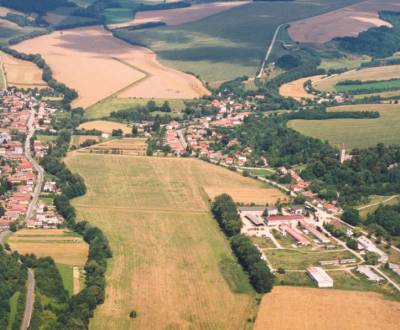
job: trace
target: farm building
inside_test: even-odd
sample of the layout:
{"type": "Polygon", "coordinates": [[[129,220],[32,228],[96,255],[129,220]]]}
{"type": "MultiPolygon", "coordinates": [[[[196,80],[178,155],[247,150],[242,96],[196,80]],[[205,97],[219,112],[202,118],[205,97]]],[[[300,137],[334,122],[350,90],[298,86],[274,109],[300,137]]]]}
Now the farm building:
{"type": "Polygon", "coordinates": [[[330,242],[330,240],[323,234],[319,231],[317,229],[315,226],[305,223],[307,222],[301,221],[300,222],[300,227],[305,228],[303,229],[307,230],[314,236],[322,243],[325,244],[329,244],[330,242]]]}
{"type": "Polygon", "coordinates": [[[384,281],[384,278],[374,272],[370,266],[365,265],[361,265],[357,267],[357,271],[367,277],[369,281],[376,282],[378,283],[384,281]]]}
{"type": "Polygon", "coordinates": [[[317,285],[320,288],[329,288],[333,287],[333,279],[327,274],[323,268],[311,266],[306,269],[306,271],[308,274],[317,285]]]}
{"type": "Polygon", "coordinates": [[[304,221],[304,217],[301,215],[271,215],[266,218],[266,223],[268,226],[272,226],[291,225],[297,225],[298,223],[299,222],[304,221]]]}
{"type": "Polygon", "coordinates": [[[369,252],[373,252],[379,255],[379,261],[384,263],[387,262],[388,258],[388,255],[378,248],[377,248],[375,244],[365,236],[363,235],[358,238],[358,248],[361,250],[365,250],[369,252]]]}
{"type": "Polygon", "coordinates": [[[389,263],[389,268],[398,275],[400,276],[400,266],[399,264],[389,263]]]}
{"type": "Polygon", "coordinates": [[[299,245],[308,245],[310,244],[309,240],[293,228],[288,225],[284,225],[279,228],[283,231],[284,234],[289,234],[292,238],[296,240],[299,245]]]}
{"type": "Polygon", "coordinates": [[[253,207],[240,207],[238,208],[240,216],[250,221],[253,225],[257,226],[261,226],[265,225],[263,220],[262,215],[265,209],[265,207],[259,207],[255,206],[253,207]]]}
{"type": "Polygon", "coordinates": [[[268,207],[266,208],[267,214],[267,216],[275,216],[279,214],[279,212],[278,208],[274,207],[268,207]]]}
{"type": "Polygon", "coordinates": [[[258,226],[263,226],[264,224],[263,218],[260,216],[256,214],[250,213],[248,213],[244,215],[247,219],[253,223],[253,225],[258,226]]]}

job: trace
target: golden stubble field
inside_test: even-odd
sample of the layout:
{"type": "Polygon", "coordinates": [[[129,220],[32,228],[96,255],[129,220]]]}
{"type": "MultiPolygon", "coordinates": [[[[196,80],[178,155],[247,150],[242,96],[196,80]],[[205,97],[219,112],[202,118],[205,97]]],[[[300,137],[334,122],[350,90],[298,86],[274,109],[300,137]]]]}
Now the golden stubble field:
{"type": "Polygon", "coordinates": [[[279,93],[281,96],[294,98],[296,100],[300,101],[303,99],[312,99],[316,98],[314,95],[307,93],[305,89],[304,88],[304,83],[309,80],[313,83],[317,82],[318,81],[324,77],[323,75],[315,75],[317,76],[312,76],[304,78],[303,78],[281,85],[279,89],[279,93]]]}
{"type": "Polygon", "coordinates": [[[82,266],[86,263],[88,254],[88,245],[84,242],[82,238],[60,229],[24,229],[18,231],[10,237],[9,242],[11,249],[17,251],[21,254],[28,254],[32,253],[39,257],[45,257],[49,256],[53,258],[56,263],[74,266],[82,266]]]}
{"type": "Polygon", "coordinates": [[[11,56],[3,52],[0,52],[0,61],[7,81],[7,85],[16,87],[21,88],[42,88],[47,87],[47,84],[43,81],[42,76],[42,72],[35,64],[31,62],[18,59],[11,56]]]}
{"type": "Polygon", "coordinates": [[[155,54],[149,49],[143,47],[130,45],[114,37],[101,27],[87,27],[56,32],[25,41],[12,47],[21,52],[28,53],[40,53],[51,68],[56,79],[64,83],[78,92],[79,98],[73,102],[73,106],[88,107],[109,96],[116,94],[121,97],[163,98],[168,99],[192,99],[209,93],[199,80],[195,77],[165,66],[159,63],[155,54]]]}
{"type": "Polygon", "coordinates": [[[243,186],[253,187],[256,194],[264,190],[261,184],[225,169],[192,159],[100,155],[74,152],[67,157],[66,162],[71,170],[83,176],[88,187],[87,195],[72,201],[81,217],[102,228],[110,241],[114,255],[107,273],[106,303],[98,308],[91,323],[91,329],[246,329],[246,319],[254,315],[255,309],[254,295],[250,292],[238,294],[231,290],[219,268],[222,259],[232,257],[228,244],[209,212],[207,196],[203,190],[207,187],[226,187],[227,192],[243,186]],[[140,316],[135,320],[129,319],[128,314],[133,308],[140,316]]]}
{"type": "Polygon", "coordinates": [[[110,121],[102,120],[96,120],[94,121],[90,121],[83,123],[79,126],[79,129],[91,130],[95,129],[101,131],[101,132],[111,134],[113,130],[117,130],[120,129],[122,130],[124,134],[128,134],[132,132],[132,128],[125,124],[110,121]]]}
{"type": "Polygon", "coordinates": [[[298,42],[305,43],[325,43],[337,37],[352,36],[356,36],[360,33],[372,27],[383,26],[391,26],[391,24],[379,18],[378,12],[382,10],[400,10],[400,3],[396,0],[370,0],[364,1],[357,4],[324,14],[291,23],[288,31],[291,38],[298,42]]]}
{"type": "Polygon", "coordinates": [[[308,288],[290,287],[275,287],[271,293],[264,296],[259,311],[254,330],[261,330],[269,329],[278,330],[312,330],[316,329],[331,330],[386,330],[398,328],[400,320],[400,303],[383,299],[380,295],[373,293],[308,288]]]}
{"type": "Polygon", "coordinates": [[[163,22],[168,25],[175,26],[199,20],[242,5],[249,3],[248,1],[235,1],[233,2],[217,2],[198,4],[194,4],[190,7],[164,10],[143,11],[136,14],[134,19],[126,22],[108,25],[112,29],[126,27],[132,25],[142,24],[150,22],[163,22]]]}

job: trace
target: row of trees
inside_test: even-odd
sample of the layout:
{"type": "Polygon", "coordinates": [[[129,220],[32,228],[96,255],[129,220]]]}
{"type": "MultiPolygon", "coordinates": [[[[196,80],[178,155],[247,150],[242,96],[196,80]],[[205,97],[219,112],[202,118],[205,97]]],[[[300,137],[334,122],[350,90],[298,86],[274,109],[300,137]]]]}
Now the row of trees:
{"type": "Polygon", "coordinates": [[[380,116],[379,111],[334,111],[330,112],[323,108],[313,109],[302,110],[295,112],[290,113],[287,118],[291,120],[295,119],[312,120],[317,120],[340,119],[368,119],[379,118],[380,116]]]}
{"type": "Polygon", "coordinates": [[[261,254],[248,237],[240,234],[241,224],[236,205],[230,196],[226,194],[221,195],[216,197],[211,208],[214,218],[216,219],[222,230],[229,239],[231,247],[239,262],[242,266],[249,276],[250,281],[255,290],[259,293],[266,293],[271,291],[273,284],[273,277],[265,262],[261,258],[261,254]]]}

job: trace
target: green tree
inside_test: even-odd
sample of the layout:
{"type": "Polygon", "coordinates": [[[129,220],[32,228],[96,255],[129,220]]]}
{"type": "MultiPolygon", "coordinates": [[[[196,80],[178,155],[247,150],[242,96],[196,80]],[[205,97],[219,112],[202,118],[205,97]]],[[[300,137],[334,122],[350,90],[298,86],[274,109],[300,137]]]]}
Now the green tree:
{"type": "Polygon", "coordinates": [[[355,226],[359,224],[360,222],[360,220],[359,211],[353,208],[346,208],[343,213],[341,217],[342,220],[351,225],[355,226]]]}

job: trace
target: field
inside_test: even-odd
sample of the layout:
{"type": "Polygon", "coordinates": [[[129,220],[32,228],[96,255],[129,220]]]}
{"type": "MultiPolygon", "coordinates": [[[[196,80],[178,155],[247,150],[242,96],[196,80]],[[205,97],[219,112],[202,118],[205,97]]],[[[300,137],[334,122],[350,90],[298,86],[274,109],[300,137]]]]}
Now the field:
{"type": "Polygon", "coordinates": [[[277,26],[286,23],[320,14],[355,3],[358,0],[318,0],[311,2],[307,0],[301,0],[293,2],[262,2],[250,3],[203,19],[199,21],[188,23],[178,26],[170,26],[137,31],[122,31],[118,33],[125,39],[135,43],[146,45],[158,54],[163,63],[185,72],[193,72],[205,80],[210,82],[231,79],[245,75],[254,76],[265,53],[266,47],[270,42],[277,26]]]}
{"type": "Polygon", "coordinates": [[[373,293],[356,292],[348,291],[305,288],[285,287],[275,287],[272,293],[264,296],[260,308],[255,326],[255,330],[271,329],[278,330],[293,330],[316,329],[332,330],[336,329],[351,330],[363,329],[366,330],[380,330],[395,329],[400,321],[400,303],[384,300],[380,295],[373,293]]]}
{"type": "Polygon", "coordinates": [[[304,88],[304,83],[309,80],[313,83],[320,80],[320,79],[325,76],[321,75],[317,75],[317,76],[308,77],[299,79],[285,84],[281,85],[279,89],[279,94],[282,96],[287,97],[291,97],[299,101],[303,99],[313,99],[316,97],[315,96],[306,92],[304,88]]]}
{"type": "Polygon", "coordinates": [[[132,128],[125,124],[120,123],[116,122],[101,120],[98,120],[94,121],[90,121],[83,123],[79,126],[79,129],[91,130],[94,129],[101,131],[105,133],[111,134],[113,130],[117,130],[120,129],[122,130],[124,134],[130,134],[132,130],[132,128]]]}
{"type": "Polygon", "coordinates": [[[368,215],[369,214],[373,213],[380,205],[392,205],[400,203],[400,196],[398,195],[389,196],[371,195],[373,196],[369,196],[369,200],[366,204],[358,206],[357,209],[359,210],[361,219],[365,220],[368,215]]]}
{"type": "Polygon", "coordinates": [[[391,66],[387,66],[367,68],[358,70],[350,70],[338,75],[333,75],[324,79],[319,80],[318,82],[314,83],[314,87],[319,90],[324,91],[334,91],[337,83],[348,80],[358,80],[362,81],[381,80],[386,80],[400,78],[400,65],[393,65],[391,66]]]}
{"type": "Polygon", "coordinates": [[[302,20],[292,23],[289,29],[289,34],[295,41],[303,43],[325,43],[337,37],[352,36],[356,36],[361,32],[373,27],[380,26],[391,26],[390,23],[384,21],[379,18],[378,12],[382,10],[398,10],[400,7],[397,0],[369,0],[325,14],[302,20]]]}
{"type": "Polygon", "coordinates": [[[237,1],[235,2],[215,2],[199,4],[194,4],[190,7],[165,10],[158,10],[138,12],[135,16],[135,18],[126,22],[117,24],[113,24],[108,27],[113,28],[118,28],[150,22],[163,22],[171,26],[180,25],[186,23],[200,20],[207,17],[247,3],[246,1],[237,1]]]}
{"type": "MultiPolygon", "coordinates": [[[[130,98],[110,97],[105,99],[86,109],[85,114],[87,119],[96,119],[106,117],[110,115],[114,110],[114,112],[138,106],[145,106],[150,99],[130,98]]],[[[153,99],[159,107],[166,101],[168,101],[172,110],[170,114],[175,116],[179,116],[185,107],[184,100],[180,99],[153,99]]]]}
{"type": "Polygon", "coordinates": [[[115,139],[102,143],[91,146],[79,151],[83,152],[88,151],[92,152],[105,153],[109,153],[129,155],[140,156],[146,156],[147,145],[146,141],[148,140],[144,138],[123,138],[121,139],[115,139]]]}
{"type": "Polygon", "coordinates": [[[400,79],[396,79],[394,80],[385,80],[374,82],[366,82],[360,85],[360,84],[337,85],[336,84],[335,89],[339,92],[347,93],[350,94],[357,93],[361,90],[362,91],[368,89],[368,91],[377,92],[384,90],[400,90],[400,79]]]}
{"type": "Polygon", "coordinates": [[[5,53],[0,52],[0,59],[1,65],[5,75],[8,86],[14,86],[20,88],[43,88],[48,85],[43,81],[42,76],[42,72],[34,63],[26,61],[21,60],[13,57],[5,53]]]}
{"type": "Polygon", "coordinates": [[[86,263],[88,251],[88,246],[81,238],[71,233],[56,229],[44,230],[23,229],[10,236],[8,242],[10,245],[11,249],[17,251],[22,254],[34,253],[36,255],[41,257],[50,256],[58,263],[68,265],[73,265],[82,266],[86,263]]]}
{"type": "Polygon", "coordinates": [[[74,152],[65,160],[71,170],[83,176],[88,187],[87,195],[72,201],[80,216],[103,229],[110,241],[114,255],[107,273],[106,302],[97,309],[91,325],[91,329],[126,328],[157,329],[197,328],[212,329],[234,329],[245,328],[246,319],[252,315],[255,306],[252,292],[245,283],[242,272],[236,267],[222,267],[228,262],[232,263],[232,257],[226,241],[209,213],[209,207],[205,190],[209,187],[225,187],[224,191],[230,193],[238,187],[253,187],[254,195],[264,191],[262,184],[233,172],[195,159],[187,159],[101,155],[74,152]],[[128,319],[128,312],[134,308],[140,316],[134,321],[128,319]],[[240,287],[235,278],[241,281],[240,287]],[[237,290],[245,294],[236,294],[237,290]]]}
{"type": "Polygon", "coordinates": [[[117,95],[123,97],[163,98],[168,99],[191,99],[208,93],[199,80],[192,76],[161,65],[157,60],[156,55],[150,50],[142,47],[129,45],[117,39],[100,27],[89,27],[56,32],[23,42],[13,47],[19,51],[27,53],[40,53],[52,69],[55,78],[78,91],[80,97],[74,101],[73,106],[88,107],[112,95],[117,95]]]}
{"type": "Polygon", "coordinates": [[[97,142],[99,142],[101,138],[101,137],[94,135],[73,135],[71,139],[71,141],[70,145],[73,146],[79,147],[79,145],[89,140],[93,140],[97,142]]]}
{"type": "Polygon", "coordinates": [[[303,134],[324,140],[328,140],[331,145],[337,146],[344,143],[347,149],[358,148],[363,148],[373,146],[380,142],[387,144],[396,144],[400,143],[400,105],[392,104],[369,104],[365,105],[342,106],[330,108],[329,111],[379,111],[381,118],[371,119],[345,119],[319,120],[293,120],[288,123],[288,127],[292,128],[303,134]]]}
{"type": "Polygon", "coordinates": [[[371,57],[364,55],[359,56],[357,55],[353,55],[347,54],[344,56],[339,58],[335,55],[327,57],[322,57],[321,59],[321,63],[319,67],[320,68],[327,70],[332,69],[340,69],[345,68],[349,70],[354,68],[358,68],[362,63],[371,61],[371,57]]]}

